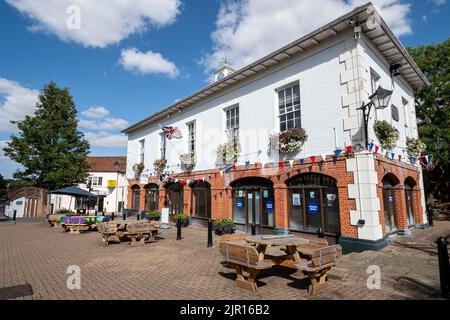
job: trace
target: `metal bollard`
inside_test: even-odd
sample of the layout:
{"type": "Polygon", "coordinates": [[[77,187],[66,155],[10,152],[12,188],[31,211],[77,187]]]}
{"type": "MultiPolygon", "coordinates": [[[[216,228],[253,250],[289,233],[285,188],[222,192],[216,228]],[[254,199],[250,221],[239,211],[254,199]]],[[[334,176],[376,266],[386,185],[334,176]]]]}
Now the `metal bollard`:
{"type": "Polygon", "coordinates": [[[140,219],[140,215],[142,214],[138,213],[137,216],[137,221],[141,220],[140,219]]]}
{"type": "Polygon", "coordinates": [[[439,237],[436,242],[438,247],[438,253],[439,271],[440,279],[441,293],[444,298],[450,299],[450,267],[448,251],[448,240],[442,237],[439,237]]]}
{"type": "Polygon", "coordinates": [[[209,219],[208,222],[208,242],[207,247],[213,247],[212,230],[212,224],[213,224],[211,219],[209,219]]]}
{"type": "Polygon", "coordinates": [[[125,221],[127,217],[127,213],[125,212],[123,212],[122,215],[123,221],[125,221]]]}
{"type": "Polygon", "coordinates": [[[252,235],[256,235],[256,227],[255,222],[252,222],[251,229],[251,233],[252,235]]]}
{"type": "Polygon", "coordinates": [[[15,225],[16,223],[16,218],[17,210],[14,210],[13,213],[13,221],[15,225]]]}
{"type": "Polygon", "coordinates": [[[433,226],[433,212],[431,208],[428,208],[427,211],[428,222],[429,226],[433,226]]]}
{"type": "Polygon", "coordinates": [[[324,232],[322,228],[319,228],[317,232],[319,238],[324,238],[324,232]]]}
{"type": "Polygon", "coordinates": [[[182,224],[181,220],[177,220],[176,224],[177,226],[177,236],[176,240],[181,240],[181,222],[182,224]]]}
{"type": "Polygon", "coordinates": [[[111,217],[111,221],[114,221],[114,217],[115,213],[113,212],[112,211],[111,217]]]}

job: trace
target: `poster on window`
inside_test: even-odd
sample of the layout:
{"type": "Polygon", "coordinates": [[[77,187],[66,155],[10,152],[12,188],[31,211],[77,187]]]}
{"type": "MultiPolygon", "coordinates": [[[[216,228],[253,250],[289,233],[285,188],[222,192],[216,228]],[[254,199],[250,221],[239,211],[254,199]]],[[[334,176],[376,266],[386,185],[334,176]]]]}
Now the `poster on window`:
{"type": "Polygon", "coordinates": [[[237,198],[236,201],[236,208],[240,209],[243,208],[244,208],[244,199],[242,198],[237,198]]]}
{"type": "Polygon", "coordinates": [[[301,205],[301,201],[300,194],[293,194],[292,197],[292,202],[293,206],[299,206],[301,205]]]}
{"type": "Polygon", "coordinates": [[[318,203],[314,201],[309,201],[307,205],[307,210],[309,214],[314,215],[318,214],[320,209],[318,203]]]}
{"type": "Polygon", "coordinates": [[[310,191],[310,198],[314,199],[315,197],[315,192],[314,191],[310,191]]]}
{"type": "Polygon", "coordinates": [[[269,193],[268,190],[263,190],[263,196],[264,198],[268,198],[269,197],[269,193]]]}
{"type": "Polygon", "coordinates": [[[272,200],[267,200],[265,203],[265,207],[267,212],[272,212],[273,210],[274,204],[272,200]]]}

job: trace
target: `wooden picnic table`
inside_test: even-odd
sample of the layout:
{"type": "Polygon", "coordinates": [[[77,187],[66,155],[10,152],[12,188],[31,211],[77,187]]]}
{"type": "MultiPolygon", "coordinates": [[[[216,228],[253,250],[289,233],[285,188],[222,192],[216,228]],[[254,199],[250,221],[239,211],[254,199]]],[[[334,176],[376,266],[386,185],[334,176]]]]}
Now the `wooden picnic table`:
{"type": "Polygon", "coordinates": [[[295,265],[301,261],[300,253],[297,250],[297,246],[310,243],[307,239],[303,238],[293,235],[255,235],[253,236],[247,236],[244,240],[248,243],[256,245],[256,248],[259,254],[259,260],[271,263],[274,265],[279,265],[296,269],[295,265]],[[269,247],[286,247],[285,255],[276,256],[272,255],[268,255],[266,252],[269,247]]]}

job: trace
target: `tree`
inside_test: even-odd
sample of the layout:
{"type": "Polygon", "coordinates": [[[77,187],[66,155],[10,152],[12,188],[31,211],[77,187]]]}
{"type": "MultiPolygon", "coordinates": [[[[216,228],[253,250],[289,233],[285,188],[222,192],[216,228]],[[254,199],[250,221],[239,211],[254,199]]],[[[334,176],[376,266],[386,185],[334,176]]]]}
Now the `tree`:
{"type": "Polygon", "coordinates": [[[88,166],[85,160],[89,152],[90,147],[83,134],[77,130],[78,121],[76,107],[68,89],[57,87],[55,83],[51,82],[42,89],[34,116],[26,116],[23,121],[13,121],[19,129],[18,135],[12,136],[10,141],[4,149],[6,155],[16,162],[22,165],[23,169],[13,173],[14,178],[25,184],[51,190],[83,182],[87,177],[86,173],[88,166]]]}
{"type": "Polygon", "coordinates": [[[6,181],[2,175],[0,173],[0,198],[4,196],[6,193],[6,188],[7,184],[6,181]]]}
{"type": "Polygon", "coordinates": [[[427,154],[433,155],[433,166],[424,172],[424,178],[426,193],[443,201],[449,201],[450,161],[449,157],[450,149],[450,58],[450,38],[439,44],[433,44],[426,46],[420,46],[416,48],[407,48],[411,55],[430,82],[429,86],[417,90],[416,95],[416,113],[418,121],[418,128],[420,139],[427,144],[427,154]]]}

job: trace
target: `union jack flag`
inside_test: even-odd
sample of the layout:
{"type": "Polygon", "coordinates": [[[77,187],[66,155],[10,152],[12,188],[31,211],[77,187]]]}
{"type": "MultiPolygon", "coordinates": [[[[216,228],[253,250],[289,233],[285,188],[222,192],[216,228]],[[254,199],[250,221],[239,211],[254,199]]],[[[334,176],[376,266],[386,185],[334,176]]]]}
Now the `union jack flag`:
{"type": "Polygon", "coordinates": [[[162,127],[163,132],[165,135],[169,140],[173,138],[179,139],[182,138],[182,134],[180,130],[176,127],[170,126],[166,126],[162,127]]]}

